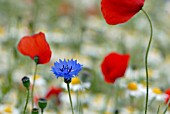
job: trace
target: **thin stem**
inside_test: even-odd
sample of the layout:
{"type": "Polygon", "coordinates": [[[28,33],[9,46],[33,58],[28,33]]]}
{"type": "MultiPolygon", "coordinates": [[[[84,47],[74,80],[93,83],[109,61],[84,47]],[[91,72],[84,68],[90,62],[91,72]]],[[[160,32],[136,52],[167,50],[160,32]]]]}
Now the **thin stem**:
{"type": "Polygon", "coordinates": [[[43,114],[43,109],[41,109],[41,114],[43,114]]]}
{"type": "Polygon", "coordinates": [[[76,91],[77,103],[77,111],[79,114],[83,114],[82,113],[81,100],[80,97],[79,90],[76,91]]]}
{"type": "Polygon", "coordinates": [[[128,96],[130,97],[130,101],[131,107],[135,108],[135,105],[134,100],[135,102],[134,96],[130,96],[132,95],[128,96]]]}
{"type": "Polygon", "coordinates": [[[33,81],[32,90],[31,94],[32,100],[32,110],[34,107],[34,97],[33,99],[34,95],[34,91],[35,81],[37,69],[38,64],[36,63],[34,74],[33,81]]]}
{"type": "MultiPolygon", "coordinates": [[[[79,98],[79,114],[83,114],[83,110],[81,102],[81,98],[80,100],[79,98]]],[[[80,94],[79,97],[80,98],[80,94]]]]}
{"type": "Polygon", "coordinates": [[[79,101],[79,91],[77,89],[76,93],[77,103],[77,110],[80,114],[79,110],[80,112],[79,101]]]}
{"type": "Polygon", "coordinates": [[[147,18],[149,22],[150,26],[150,37],[146,52],[145,57],[145,63],[146,77],[146,99],[145,110],[145,114],[147,114],[148,101],[149,87],[149,83],[148,70],[148,55],[150,47],[152,41],[153,29],[151,20],[149,16],[145,11],[144,9],[141,9],[147,18]]]}
{"type": "Polygon", "coordinates": [[[113,112],[118,109],[119,105],[118,107],[119,102],[118,104],[119,100],[119,96],[118,98],[119,90],[120,89],[119,86],[118,81],[120,80],[117,80],[113,86],[114,86],[114,96],[115,94],[114,101],[114,106],[115,104],[114,108],[115,108],[113,112]]]}
{"type": "Polygon", "coordinates": [[[70,103],[72,111],[72,114],[74,114],[74,112],[72,102],[70,91],[69,83],[67,83],[66,82],[68,91],[70,103]]]}
{"type": "Polygon", "coordinates": [[[159,114],[160,106],[160,104],[158,107],[157,114],[159,114]]]}
{"type": "Polygon", "coordinates": [[[163,114],[165,114],[169,106],[170,102],[170,98],[169,97],[168,103],[167,103],[165,108],[163,114]]]}
{"type": "Polygon", "coordinates": [[[155,96],[154,99],[153,97],[148,105],[149,108],[155,100],[156,98],[155,96]]]}
{"type": "Polygon", "coordinates": [[[27,96],[26,103],[24,109],[24,113],[22,114],[25,114],[28,102],[29,98],[29,88],[27,88],[27,96]]]}
{"type": "MultiPolygon", "coordinates": [[[[109,104],[110,98],[111,97],[110,94],[108,95],[106,95],[105,101],[102,111],[101,109],[101,114],[105,114],[105,113],[107,109],[107,105],[109,104]]],[[[111,93],[111,92],[110,91],[110,93],[111,93]]]]}

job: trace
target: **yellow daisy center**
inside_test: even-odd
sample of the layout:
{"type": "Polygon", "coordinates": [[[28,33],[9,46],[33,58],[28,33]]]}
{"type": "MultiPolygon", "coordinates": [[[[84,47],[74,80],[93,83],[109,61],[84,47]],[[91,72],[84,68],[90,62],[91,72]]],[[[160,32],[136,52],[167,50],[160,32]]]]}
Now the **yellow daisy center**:
{"type": "Polygon", "coordinates": [[[9,106],[8,106],[3,110],[8,113],[12,113],[12,108],[9,106]]]}
{"type": "Polygon", "coordinates": [[[128,107],[127,108],[130,113],[133,113],[135,111],[134,107],[130,107],[132,106],[128,107]]]}
{"type": "Polygon", "coordinates": [[[130,82],[128,85],[128,89],[131,90],[137,90],[138,88],[136,83],[134,82],[130,82]]]}
{"type": "Polygon", "coordinates": [[[71,84],[73,85],[80,84],[80,81],[78,77],[74,77],[73,79],[72,77],[71,84]]]}
{"type": "Polygon", "coordinates": [[[110,112],[106,112],[103,114],[113,114],[110,112]]]}
{"type": "Polygon", "coordinates": [[[0,28],[0,35],[4,34],[5,30],[1,27],[0,28]]]}
{"type": "Polygon", "coordinates": [[[152,91],[157,94],[162,94],[162,91],[158,88],[153,88],[152,91]]]}
{"type": "Polygon", "coordinates": [[[35,77],[36,80],[40,78],[39,74],[38,76],[37,74],[35,77]]]}

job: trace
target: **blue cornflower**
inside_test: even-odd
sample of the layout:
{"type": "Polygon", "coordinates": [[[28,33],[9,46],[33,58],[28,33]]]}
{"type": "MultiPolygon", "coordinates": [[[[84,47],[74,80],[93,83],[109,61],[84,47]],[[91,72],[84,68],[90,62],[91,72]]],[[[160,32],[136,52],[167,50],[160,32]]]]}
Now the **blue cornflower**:
{"type": "Polygon", "coordinates": [[[73,60],[73,59],[66,61],[64,58],[63,62],[60,58],[58,63],[57,61],[53,64],[55,65],[50,68],[52,68],[51,72],[52,71],[58,79],[58,77],[63,77],[65,81],[66,81],[66,80],[70,82],[72,78],[78,75],[78,74],[82,69],[82,65],[78,63],[77,64],[77,60],[73,60]]]}

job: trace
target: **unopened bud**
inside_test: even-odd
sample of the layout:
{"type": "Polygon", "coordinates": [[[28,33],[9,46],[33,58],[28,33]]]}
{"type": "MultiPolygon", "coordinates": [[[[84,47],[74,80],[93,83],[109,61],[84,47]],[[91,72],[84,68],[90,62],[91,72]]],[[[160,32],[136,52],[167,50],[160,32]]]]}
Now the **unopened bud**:
{"type": "Polygon", "coordinates": [[[24,86],[28,89],[30,85],[30,79],[26,76],[25,75],[22,79],[22,82],[24,86]]]}
{"type": "Polygon", "coordinates": [[[34,61],[37,65],[39,61],[39,57],[37,56],[34,57],[34,61]]]}
{"type": "Polygon", "coordinates": [[[41,109],[44,109],[47,105],[47,100],[45,98],[41,98],[38,100],[38,104],[41,109]]]}
{"type": "Polygon", "coordinates": [[[39,114],[39,112],[38,108],[33,108],[32,110],[32,114],[39,114]]]}

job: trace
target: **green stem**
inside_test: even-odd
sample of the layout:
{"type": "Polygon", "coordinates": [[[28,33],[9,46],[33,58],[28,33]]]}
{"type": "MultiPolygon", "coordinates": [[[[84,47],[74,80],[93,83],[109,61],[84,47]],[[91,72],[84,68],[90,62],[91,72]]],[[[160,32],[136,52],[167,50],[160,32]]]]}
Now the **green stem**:
{"type": "MultiPolygon", "coordinates": [[[[79,114],[83,114],[83,110],[81,100],[82,99],[79,99],[79,114]]],[[[80,95],[79,97],[80,98],[80,95]]]]}
{"type": "Polygon", "coordinates": [[[24,113],[22,114],[25,114],[28,102],[29,98],[29,88],[27,88],[27,96],[26,103],[24,109],[24,113]]]}
{"type": "Polygon", "coordinates": [[[115,107],[113,108],[115,108],[113,112],[118,109],[119,105],[118,107],[119,103],[118,104],[119,97],[118,99],[119,89],[120,89],[119,86],[118,81],[120,80],[117,80],[113,86],[114,86],[114,96],[115,94],[114,100],[115,104],[114,102],[115,107]]]}
{"type": "Polygon", "coordinates": [[[43,114],[43,109],[41,109],[41,114],[43,114]]]}
{"type": "MultiPolygon", "coordinates": [[[[108,104],[110,100],[110,96],[111,98],[110,94],[108,95],[106,95],[105,101],[102,111],[101,109],[101,114],[105,114],[107,109],[108,104]]],[[[110,93],[111,93],[111,92],[110,91],[110,93]]]]}
{"type": "Polygon", "coordinates": [[[79,95],[79,90],[76,91],[77,103],[77,110],[79,113],[80,114],[81,114],[82,109],[81,105],[81,101],[79,95]]]}
{"type": "Polygon", "coordinates": [[[159,114],[160,106],[160,104],[158,107],[157,114],[159,114]]]}
{"type": "Polygon", "coordinates": [[[169,99],[167,104],[166,105],[165,109],[164,110],[163,114],[165,114],[170,104],[170,99],[169,99]]]}
{"type": "Polygon", "coordinates": [[[67,83],[66,82],[68,91],[70,103],[72,111],[72,114],[74,114],[72,102],[70,91],[69,83],[67,83]]]}
{"type": "Polygon", "coordinates": [[[32,100],[32,110],[34,107],[34,92],[35,80],[36,77],[37,67],[38,64],[36,63],[34,74],[33,81],[32,90],[31,94],[32,100]]]}
{"type": "Polygon", "coordinates": [[[82,109],[81,101],[80,97],[81,99],[79,92],[79,90],[76,91],[77,103],[77,110],[79,114],[82,114],[82,109]]]}
{"type": "Polygon", "coordinates": [[[79,111],[79,97],[78,99],[79,95],[78,97],[79,93],[78,94],[79,91],[77,89],[76,93],[77,105],[77,111],[79,111]]]}
{"type": "Polygon", "coordinates": [[[130,96],[132,95],[128,96],[130,97],[130,101],[131,107],[134,107],[135,109],[135,105],[134,100],[135,102],[134,96],[130,96]]]}
{"type": "Polygon", "coordinates": [[[157,98],[155,97],[151,99],[149,104],[148,105],[149,108],[155,100],[157,98]]]}
{"type": "Polygon", "coordinates": [[[149,22],[150,26],[150,37],[146,52],[145,57],[145,63],[146,77],[146,99],[145,110],[145,114],[147,114],[148,100],[149,87],[149,83],[148,70],[148,55],[150,47],[152,40],[153,31],[152,24],[151,20],[149,16],[145,11],[144,9],[141,9],[147,18],[149,22]]]}

